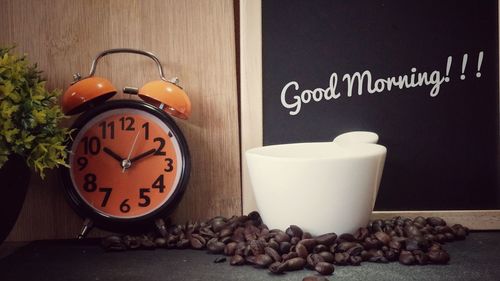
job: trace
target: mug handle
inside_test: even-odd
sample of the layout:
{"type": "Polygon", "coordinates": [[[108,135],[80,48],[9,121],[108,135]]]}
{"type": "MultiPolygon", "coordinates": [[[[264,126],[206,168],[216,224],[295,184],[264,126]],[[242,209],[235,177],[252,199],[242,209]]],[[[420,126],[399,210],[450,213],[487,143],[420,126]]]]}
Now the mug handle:
{"type": "Polygon", "coordinates": [[[368,131],[352,131],[340,135],[336,137],[333,141],[333,142],[338,143],[370,143],[375,144],[379,141],[379,137],[376,133],[368,131]]]}

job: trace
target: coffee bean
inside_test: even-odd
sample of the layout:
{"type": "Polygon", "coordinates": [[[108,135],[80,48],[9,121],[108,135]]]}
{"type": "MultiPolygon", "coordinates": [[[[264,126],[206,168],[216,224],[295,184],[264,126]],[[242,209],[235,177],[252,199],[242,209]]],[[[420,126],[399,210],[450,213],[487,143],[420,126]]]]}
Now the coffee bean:
{"type": "Polygon", "coordinates": [[[295,257],[297,258],[293,258],[286,261],[287,264],[286,269],[288,271],[300,270],[303,269],[306,263],[306,261],[305,259],[300,257],[295,257]]]}
{"type": "Polygon", "coordinates": [[[318,262],[315,266],[315,268],[314,269],[319,273],[323,275],[330,275],[334,272],[334,268],[333,264],[325,262],[318,262]]]}
{"type": "Polygon", "coordinates": [[[231,236],[231,240],[235,242],[245,242],[244,229],[243,227],[238,227],[233,231],[233,235],[231,236]]]}
{"type": "Polygon", "coordinates": [[[326,251],[323,251],[325,252],[321,252],[317,254],[321,256],[321,258],[322,256],[325,262],[333,263],[334,261],[334,254],[330,252],[326,251]]]}
{"type": "Polygon", "coordinates": [[[231,242],[227,244],[226,244],[224,249],[224,253],[226,256],[230,256],[234,255],[237,247],[237,243],[235,242],[231,242]]]}
{"type": "Polygon", "coordinates": [[[201,234],[199,235],[210,237],[214,237],[217,235],[214,232],[207,227],[203,227],[205,228],[200,229],[199,233],[201,234]]]}
{"type": "Polygon", "coordinates": [[[300,243],[296,245],[295,252],[297,252],[298,256],[304,258],[306,258],[308,254],[309,254],[307,249],[305,245],[304,247],[304,244],[300,243]]]}
{"type": "Polygon", "coordinates": [[[407,225],[409,226],[405,226],[403,230],[405,234],[405,236],[409,237],[413,237],[422,236],[422,234],[420,230],[414,225],[407,225]]]}
{"type": "Polygon", "coordinates": [[[301,239],[302,238],[296,237],[292,237],[290,241],[290,242],[292,245],[296,245],[301,239]]]}
{"type": "Polygon", "coordinates": [[[286,234],[290,236],[291,237],[299,237],[297,238],[302,239],[303,231],[301,228],[295,225],[290,225],[286,230],[286,234]]]}
{"type": "Polygon", "coordinates": [[[255,262],[254,262],[256,266],[262,268],[266,268],[275,261],[269,256],[265,254],[260,254],[256,256],[255,257],[255,262]]]}
{"type": "Polygon", "coordinates": [[[319,236],[315,238],[315,240],[317,244],[321,244],[327,246],[329,246],[333,244],[337,238],[337,235],[334,233],[328,233],[319,236]]]}
{"type": "Polygon", "coordinates": [[[413,219],[415,220],[412,220],[416,223],[421,224],[419,225],[423,225],[427,224],[427,222],[425,218],[421,216],[419,216],[413,219]]]}
{"type": "Polygon", "coordinates": [[[379,231],[374,234],[376,238],[384,244],[386,245],[391,241],[391,237],[387,234],[385,232],[379,231]]]}
{"type": "MultiPolygon", "coordinates": [[[[141,246],[142,248],[152,250],[156,248],[154,241],[153,241],[147,237],[143,237],[145,238],[141,239],[141,246]]],[[[186,242],[189,243],[189,241],[186,242]]]]}
{"type": "Polygon", "coordinates": [[[419,250],[416,250],[411,253],[414,255],[416,262],[420,265],[425,265],[429,262],[429,258],[423,251],[419,250]]]}
{"type": "Polygon", "coordinates": [[[217,263],[221,263],[226,261],[226,258],[224,257],[218,257],[212,262],[217,263]]]}
{"type": "Polygon", "coordinates": [[[161,248],[166,247],[167,242],[165,238],[161,237],[159,237],[154,240],[154,242],[156,247],[161,248]]]}
{"type": "Polygon", "coordinates": [[[318,262],[323,262],[325,261],[323,257],[318,254],[309,254],[306,259],[307,265],[308,268],[313,269],[318,262]]]}
{"type": "Polygon", "coordinates": [[[221,254],[224,252],[225,244],[221,242],[210,242],[212,243],[207,243],[207,249],[210,254],[221,254]]]}
{"type": "Polygon", "coordinates": [[[223,237],[230,236],[233,234],[233,228],[229,227],[224,227],[219,233],[219,237],[223,237]]]}
{"type": "Polygon", "coordinates": [[[442,218],[436,217],[430,217],[428,218],[427,219],[427,223],[432,226],[434,227],[438,226],[442,226],[446,225],[446,223],[442,218]]]}
{"type": "MultiPolygon", "coordinates": [[[[181,239],[177,242],[176,247],[179,249],[184,249],[189,247],[189,245],[196,249],[200,249],[195,247],[195,246],[199,246],[196,244],[194,247],[193,244],[192,245],[191,240],[185,239],[181,239]]],[[[193,239],[199,242],[200,241],[194,238],[190,238],[193,239]]],[[[201,244],[201,248],[202,247],[205,245],[201,244]]]]}
{"type": "Polygon", "coordinates": [[[431,251],[437,251],[442,249],[442,248],[441,244],[437,243],[432,243],[428,250],[431,251]]]}
{"type": "Polygon", "coordinates": [[[295,258],[299,257],[297,256],[299,255],[295,252],[290,252],[286,254],[283,254],[282,256],[282,260],[285,261],[295,258]]]}
{"type": "Polygon", "coordinates": [[[258,239],[257,234],[260,233],[260,230],[256,227],[253,225],[246,225],[244,229],[244,236],[247,241],[256,240],[258,239]]]}
{"type": "Polygon", "coordinates": [[[213,232],[220,232],[226,225],[226,223],[223,218],[219,218],[221,219],[214,219],[211,224],[213,232]]]}
{"type": "Polygon", "coordinates": [[[321,244],[316,245],[313,249],[313,253],[318,253],[322,252],[329,251],[329,247],[325,245],[321,244]]]}
{"type": "Polygon", "coordinates": [[[286,262],[282,263],[278,262],[273,262],[268,268],[270,272],[276,274],[280,274],[287,270],[287,264],[286,262]]]}
{"type": "Polygon", "coordinates": [[[394,250],[386,250],[388,251],[384,251],[384,257],[389,261],[394,261],[398,259],[398,256],[394,250]]]}
{"type": "Polygon", "coordinates": [[[451,227],[454,235],[457,240],[464,240],[466,238],[467,234],[466,230],[460,225],[455,225],[451,227]]]}
{"type": "Polygon", "coordinates": [[[442,243],[445,243],[446,241],[447,240],[445,235],[443,234],[436,234],[435,237],[436,237],[435,241],[442,243]]]}
{"type": "Polygon", "coordinates": [[[388,261],[388,259],[384,256],[384,252],[381,250],[377,250],[373,249],[369,251],[371,256],[368,260],[368,261],[378,263],[387,263],[388,261]]]}
{"type": "Polygon", "coordinates": [[[278,243],[285,242],[289,242],[291,238],[285,233],[279,233],[274,237],[275,239],[278,243]]]}
{"type": "Polygon", "coordinates": [[[110,251],[122,251],[127,249],[127,246],[123,243],[121,238],[118,236],[114,235],[110,235],[101,240],[101,244],[105,250],[110,251]]]}
{"type": "Polygon", "coordinates": [[[250,249],[253,255],[255,255],[264,254],[264,250],[265,246],[264,242],[260,240],[253,240],[249,242],[250,249]]]}
{"type": "Polygon", "coordinates": [[[359,245],[358,243],[354,242],[343,242],[339,244],[336,249],[336,252],[344,252],[355,246],[359,245]]]}
{"type": "Polygon", "coordinates": [[[349,259],[349,263],[354,266],[356,266],[360,265],[362,261],[362,257],[360,256],[350,256],[349,259]]]}
{"type": "Polygon", "coordinates": [[[302,240],[306,239],[310,239],[314,237],[308,232],[303,232],[302,239],[302,240]]]}
{"type": "Polygon", "coordinates": [[[444,264],[448,263],[450,259],[449,255],[446,251],[442,250],[432,250],[427,253],[427,254],[431,262],[437,264],[444,264]]]}
{"type": "Polygon", "coordinates": [[[256,256],[245,256],[245,263],[253,265],[256,265],[256,256]]]}
{"type": "Polygon", "coordinates": [[[393,240],[391,240],[388,245],[390,249],[392,249],[398,251],[401,249],[401,242],[393,240]]]}
{"type": "Polygon", "coordinates": [[[345,234],[341,234],[338,238],[341,242],[352,242],[356,241],[355,237],[352,234],[348,233],[343,233],[345,234]]]}
{"type": "Polygon", "coordinates": [[[360,255],[363,261],[367,261],[371,256],[371,253],[369,251],[363,250],[360,255]]]}
{"type": "Polygon", "coordinates": [[[230,258],[230,264],[233,265],[243,265],[245,263],[245,259],[240,255],[235,255],[230,258]]]}
{"type": "Polygon", "coordinates": [[[368,238],[365,238],[364,242],[362,242],[362,246],[363,245],[365,249],[376,249],[382,246],[382,242],[375,238],[370,237],[366,237],[368,238]]]}
{"type": "Polygon", "coordinates": [[[267,245],[267,246],[272,248],[277,251],[280,252],[280,244],[273,239],[270,239],[267,245]]]}
{"type": "Polygon", "coordinates": [[[265,254],[269,255],[273,260],[277,262],[281,262],[282,260],[282,258],[276,250],[270,247],[265,247],[264,250],[265,254]]]}
{"type": "Polygon", "coordinates": [[[365,227],[361,227],[353,234],[354,238],[358,241],[364,241],[365,238],[369,236],[369,230],[365,227]]]}
{"type": "Polygon", "coordinates": [[[412,252],[404,250],[400,252],[399,261],[402,264],[407,265],[411,265],[415,263],[416,261],[415,257],[413,256],[412,252]]]}
{"type": "Polygon", "coordinates": [[[303,278],[302,281],[328,281],[330,280],[322,276],[307,276],[303,278]]]}
{"type": "Polygon", "coordinates": [[[362,250],[364,249],[362,245],[358,243],[356,243],[356,245],[348,249],[346,252],[347,253],[351,256],[356,256],[360,255],[362,250]]]}
{"type": "Polygon", "coordinates": [[[200,240],[193,237],[192,236],[190,240],[187,241],[190,243],[190,244],[192,248],[197,249],[201,249],[205,246],[200,240]]]}
{"type": "Polygon", "coordinates": [[[447,242],[451,242],[455,240],[455,236],[452,232],[448,232],[443,235],[445,235],[445,239],[447,242]]]}
{"type": "Polygon", "coordinates": [[[305,246],[308,252],[312,252],[313,249],[316,244],[316,240],[312,238],[308,239],[304,239],[302,240],[297,244],[301,244],[305,246]]]}
{"type": "Polygon", "coordinates": [[[349,260],[349,255],[347,253],[343,252],[338,252],[340,253],[335,253],[334,258],[334,263],[338,265],[347,265],[349,260]]]}
{"type": "Polygon", "coordinates": [[[284,241],[279,244],[279,251],[281,254],[285,254],[291,251],[290,250],[290,249],[292,245],[288,242],[284,241]]]}

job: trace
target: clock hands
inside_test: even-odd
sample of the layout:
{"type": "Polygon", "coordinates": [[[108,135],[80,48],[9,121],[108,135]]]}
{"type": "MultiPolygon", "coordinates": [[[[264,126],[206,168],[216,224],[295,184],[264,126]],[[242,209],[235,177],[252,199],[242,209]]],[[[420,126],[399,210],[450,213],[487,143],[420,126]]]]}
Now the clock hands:
{"type": "Polygon", "coordinates": [[[131,155],[135,147],[138,138],[140,134],[140,130],[136,135],[133,142],[127,158],[125,159],[107,147],[103,147],[103,151],[114,159],[117,160],[122,168],[122,173],[124,173],[126,169],[130,168],[133,162],[137,161],[154,153],[158,150],[156,149],[150,149],[138,155],[131,158],[131,155]]]}
{"type": "Polygon", "coordinates": [[[120,163],[121,166],[122,162],[124,159],[116,153],[114,152],[110,149],[106,147],[104,147],[103,150],[105,153],[109,155],[120,163]]]}
{"type": "Polygon", "coordinates": [[[147,151],[140,154],[136,156],[129,160],[132,162],[134,162],[147,156],[156,152],[156,149],[151,149],[147,151]]]}
{"type": "Polygon", "coordinates": [[[124,169],[130,168],[132,164],[133,163],[156,152],[156,149],[151,149],[144,152],[130,159],[124,159],[116,153],[107,147],[104,147],[103,150],[104,152],[119,162],[121,167],[124,169]]]}
{"type": "Polygon", "coordinates": [[[131,148],[128,155],[127,159],[123,160],[122,163],[122,168],[123,166],[122,173],[126,172],[124,171],[131,166],[131,163],[130,158],[133,151],[138,138],[140,134],[141,130],[139,130],[135,137],[131,148]]]}

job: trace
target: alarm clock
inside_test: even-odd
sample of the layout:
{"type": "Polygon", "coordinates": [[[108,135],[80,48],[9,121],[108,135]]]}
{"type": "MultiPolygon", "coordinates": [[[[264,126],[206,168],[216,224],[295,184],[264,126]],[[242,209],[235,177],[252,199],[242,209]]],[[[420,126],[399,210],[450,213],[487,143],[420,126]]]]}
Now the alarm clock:
{"type": "Polygon", "coordinates": [[[191,104],[187,95],[178,84],[178,79],[168,80],[164,78],[162,65],[154,54],[140,50],[123,48],[107,50],[97,55],[92,64],[90,74],[84,78],[76,73],[74,81],[64,94],[62,100],[62,108],[65,114],[71,115],[81,113],[72,126],[73,135],[67,146],[69,152],[68,167],[62,168],[61,174],[67,199],[76,212],[85,219],[79,238],[83,238],[94,225],[106,230],[117,232],[141,232],[156,226],[162,234],[166,234],[164,219],[172,212],[182,197],[189,179],[190,167],[189,150],[184,136],[172,117],[187,119],[191,112],[191,104]],[[122,92],[132,95],[136,95],[141,99],[109,100],[117,91],[110,81],[101,77],[94,76],[99,59],[106,55],[115,53],[131,53],[147,56],[156,62],[161,79],[149,82],[140,88],[126,87],[122,92]]]}

